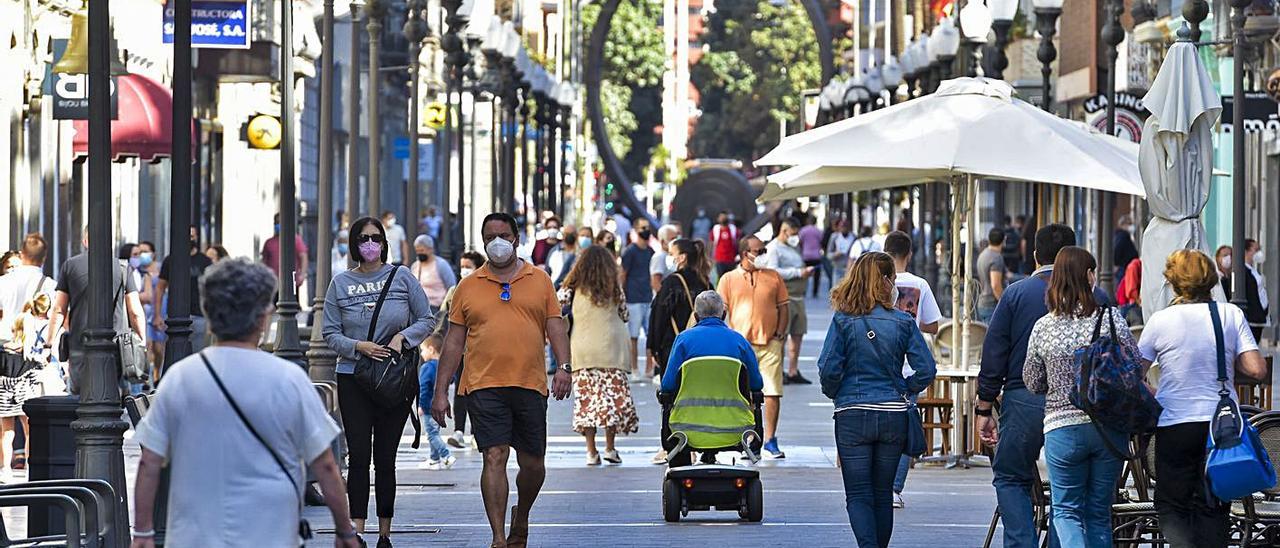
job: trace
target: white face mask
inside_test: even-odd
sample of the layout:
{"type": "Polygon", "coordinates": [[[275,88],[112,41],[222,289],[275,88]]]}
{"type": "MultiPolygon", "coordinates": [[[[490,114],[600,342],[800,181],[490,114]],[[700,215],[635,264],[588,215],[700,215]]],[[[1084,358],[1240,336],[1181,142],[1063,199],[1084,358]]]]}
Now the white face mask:
{"type": "Polygon", "coordinates": [[[1232,258],[1229,254],[1223,256],[1220,260],[1220,264],[1222,269],[1226,270],[1230,270],[1232,263],[1232,258]]]}
{"type": "Polygon", "coordinates": [[[487,244],[485,248],[488,258],[497,265],[502,266],[509,264],[514,256],[515,249],[512,243],[502,238],[495,238],[487,244]]]}
{"type": "Polygon", "coordinates": [[[768,267],[765,260],[765,255],[759,255],[752,260],[752,265],[757,269],[767,269],[768,267]]]}
{"type": "Polygon", "coordinates": [[[391,218],[387,220],[385,224],[387,228],[395,227],[397,222],[395,218],[391,218]]]}
{"type": "Polygon", "coordinates": [[[788,246],[796,247],[800,244],[800,239],[798,235],[792,235],[787,238],[786,242],[788,246]]]}
{"type": "Polygon", "coordinates": [[[1264,252],[1261,249],[1254,254],[1253,259],[1253,263],[1255,266],[1260,265],[1264,262],[1265,258],[1264,252]]]}
{"type": "Polygon", "coordinates": [[[674,271],[677,270],[677,262],[674,256],[668,255],[665,260],[667,269],[670,271],[674,271]]]}
{"type": "Polygon", "coordinates": [[[464,278],[474,273],[475,269],[471,268],[462,268],[460,271],[462,277],[464,278]]]}

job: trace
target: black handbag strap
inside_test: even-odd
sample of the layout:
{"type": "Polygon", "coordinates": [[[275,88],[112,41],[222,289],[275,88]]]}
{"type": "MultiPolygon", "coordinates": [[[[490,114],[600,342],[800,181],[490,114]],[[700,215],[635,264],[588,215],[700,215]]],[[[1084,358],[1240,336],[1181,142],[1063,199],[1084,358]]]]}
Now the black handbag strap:
{"type": "Polygon", "coordinates": [[[1228,380],[1228,373],[1226,364],[1224,334],[1217,302],[1211,300],[1208,304],[1215,335],[1218,378],[1221,386],[1218,394],[1222,397],[1229,397],[1230,392],[1227,386],[1228,380]]]}
{"type": "Polygon", "coordinates": [[[296,489],[297,483],[282,460],[249,421],[228,391],[203,351],[198,354],[209,373],[212,377],[225,399],[230,405],[242,423],[246,428],[271,456],[281,470],[296,489]]]}
{"type": "Polygon", "coordinates": [[[395,275],[400,267],[394,266],[388,274],[385,280],[375,307],[369,328],[366,340],[373,342],[374,340],[375,331],[380,313],[395,275]]]}

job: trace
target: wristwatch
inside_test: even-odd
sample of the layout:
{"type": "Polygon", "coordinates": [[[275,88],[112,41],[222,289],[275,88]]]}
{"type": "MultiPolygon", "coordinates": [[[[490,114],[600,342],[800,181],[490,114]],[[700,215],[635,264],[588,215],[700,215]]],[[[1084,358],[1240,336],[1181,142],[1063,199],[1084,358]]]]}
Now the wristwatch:
{"type": "Polygon", "coordinates": [[[992,416],[993,412],[993,408],[987,408],[985,409],[975,406],[974,411],[975,415],[979,416],[983,416],[987,417],[992,416]]]}
{"type": "Polygon", "coordinates": [[[559,366],[559,370],[570,374],[572,373],[572,367],[570,363],[564,363],[559,366]]]}

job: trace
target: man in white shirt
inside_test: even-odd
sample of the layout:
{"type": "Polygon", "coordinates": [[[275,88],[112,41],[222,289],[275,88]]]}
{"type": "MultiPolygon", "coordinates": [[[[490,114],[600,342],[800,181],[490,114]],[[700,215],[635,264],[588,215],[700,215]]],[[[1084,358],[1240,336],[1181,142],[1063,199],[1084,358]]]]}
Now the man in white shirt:
{"type": "Polygon", "coordinates": [[[388,253],[388,262],[393,264],[402,265],[406,264],[405,257],[409,257],[409,247],[405,230],[398,224],[394,213],[390,211],[383,211],[382,220],[386,234],[388,253]]]}
{"type": "Polygon", "coordinates": [[[863,226],[860,230],[858,238],[851,244],[848,256],[848,263],[851,264],[864,253],[884,250],[883,246],[873,236],[873,229],[869,226],[863,226]]]}
{"type": "Polygon", "coordinates": [[[45,276],[42,269],[47,250],[46,242],[39,233],[31,233],[24,238],[19,254],[21,264],[0,278],[0,344],[13,340],[12,328],[15,320],[22,312],[24,306],[40,293],[48,294],[52,303],[55,283],[45,276]]]}
{"type": "Polygon", "coordinates": [[[660,227],[657,233],[659,245],[650,261],[650,268],[651,286],[655,294],[660,288],[663,279],[674,272],[672,265],[668,264],[668,248],[671,243],[680,236],[680,231],[676,226],[668,224],[660,227]]]}
{"type": "MultiPolygon", "coordinates": [[[[895,264],[896,275],[895,282],[897,292],[895,308],[914,316],[922,333],[937,334],[942,316],[933,292],[925,280],[907,271],[912,255],[912,240],[905,232],[893,231],[885,237],[884,252],[891,256],[895,264]]],[[[902,455],[894,482],[894,508],[905,508],[905,502],[901,494],[903,490],[911,461],[910,457],[902,455]]],[[[912,372],[904,362],[904,376],[909,376],[912,372]]]]}

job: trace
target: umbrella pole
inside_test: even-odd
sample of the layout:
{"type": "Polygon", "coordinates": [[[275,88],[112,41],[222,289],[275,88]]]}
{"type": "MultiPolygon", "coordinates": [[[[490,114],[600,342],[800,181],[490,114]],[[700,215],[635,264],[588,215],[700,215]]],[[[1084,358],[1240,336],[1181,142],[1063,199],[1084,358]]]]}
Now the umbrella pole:
{"type": "Polygon", "coordinates": [[[962,326],[961,361],[962,369],[968,370],[970,363],[970,350],[971,346],[970,325],[972,314],[971,306],[972,300],[969,290],[969,282],[972,276],[971,270],[973,249],[977,240],[977,183],[971,175],[966,175],[967,181],[964,211],[968,244],[965,247],[963,270],[963,285],[962,326]]]}
{"type": "Polygon", "coordinates": [[[958,177],[953,177],[950,184],[951,204],[951,262],[950,267],[951,289],[951,312],[952,318],[951,343],[951,365],[954,369],[958,364],[957,355],[959,349],[960,308],[961,306],[959,266],[960,268],[960,239],[961,191],[962,187],[958,177]]]}

